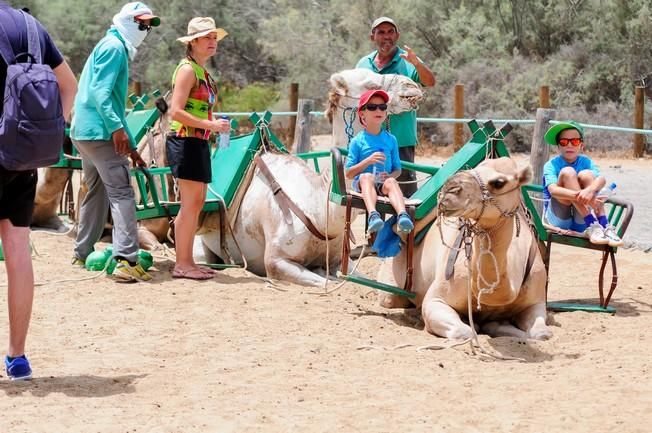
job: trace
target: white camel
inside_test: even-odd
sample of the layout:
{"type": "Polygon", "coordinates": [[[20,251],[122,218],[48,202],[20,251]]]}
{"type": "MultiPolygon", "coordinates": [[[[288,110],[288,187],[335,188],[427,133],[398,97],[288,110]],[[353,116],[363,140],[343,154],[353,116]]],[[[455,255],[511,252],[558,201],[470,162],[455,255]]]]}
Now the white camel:
{"type": "Polygon", "coordinates": [[[240,259],[240,253],[245,258],[248,269],[259,275],[307,286],[323,286],[328,275],[313,272],[328,267],[332,276],[341,264],[341,253],[344,229],[344,208],[328,200],[330,180],[330,173],[318,174],[299,158],[289,155],[266,152],[260,156],[282,189],[310,220],[319,233],[330,240],[320,239],[292,212],[289,225],[268,181],[257,166],[250,184],[243,196],[239,209],[228,213],[233,232],[225,234],[220,231],[220,215],[214,212],[206,215],[199,230],[205,250],[218,256],[225,261],[229,255],[239,264],[245,264],[240,259]],[[227,251],[222,251],[221,236],[225,236],[227,251]]]}
{"type": "Polygon", "coordinates": [[[337,147],[348,147],[349,140],[363,128],[355,111],[360,95],[367,90],[376,89],[385,90],[390,96],[388,112],[392,114],[398,114],[403,112],[417,109],[419,103],[423,98],[423,91],[419,84],[407,77],[395,74],[388,74],[382,75],[366,69],[350,69],[331,74],[328,107],[325,114],[333,126],[333,145],[337,147]]]}
{"type": "MultiPolygon", "coordinates": [[[[482,331],[492,336],[509,336],[544,340],[552,335],[546,324],[546,307],[545,294],[546,272],[535,236],[529,228],[520,205],[520,186],[531,181],[531,168],[518,169],[515,162],[508,158],[488,159],[474,169],[461,172],[451,177],[440,192],[438,209],[439,227],[433,225],[424,239],[414,250],[414,277],[415,305],[421,308],[426,330],[436,335],[453,339],[465,339],[471,337],[472,331],[468,323],[468,283],[472,294],[473,319],[482,331]],[[455,252],[452,247],[465,228],[471,241],[470,273],[465,264],[465,243],[461,244],[460,256],[447,271],[448,260],[455,252]]],[[[394,281],[403,282],[405,277],[405,253],[403,250],[382,273],[393,276],[394,281]]],[[[380,304],[388,308],[409,306],[408,300],[392,295],[382,295],[380,304]]]]}

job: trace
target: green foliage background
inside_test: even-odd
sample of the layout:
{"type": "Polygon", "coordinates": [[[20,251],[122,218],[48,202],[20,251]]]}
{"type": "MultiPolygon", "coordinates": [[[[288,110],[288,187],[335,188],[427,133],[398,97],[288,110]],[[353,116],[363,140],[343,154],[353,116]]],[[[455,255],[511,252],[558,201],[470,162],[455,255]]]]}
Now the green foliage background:
{"type": "MultiPolygon", "coordinates": [[[[287,89],[290,82],[300,83],[300,97],[317,99],[319,107],[326,97],[328,76],[338,70],[353,67],[359,58],[374,49],[369,40],[369,27],[374,18],[387,14],[399,23],[402,44],[408,44],[435,71],[438,81],[419,110],[419,116],[450,117],[452,112],[452,88],[457,82],[465,85],[465,106],[468,117],[493,118],[532,118],[538,103],[538,90],[541,85],[550,85],[552,103],[562,117],[572,117],[583,122],[626,126],[631,124],[634,86],[649,83],[652,76],[652,0],[491,0],[360,0],[215,0],[155,0],[147,2],[162,19],[162,25],[149,35],[131,66],[132,79],[142,81],[143,89],[160,88],[168,91],[171,74],[184,49],[175,39],[184,34],[189,19],[194,16],[211,16],[230,33],[209,65],[225,88],[222,100],[224,110],[258,110],[275,107],[287,108],[287,89]]],[[[113,15],[124,3],[110,0],[26,0],[9,2],[16,7],[28,6],[50,31],[75,72],[79,73],[90,51],[109,26],[113,15]]],[[[447,125],[423,130],[435,142],[449,142],[452,134],[447,125]]],[[[612,148],[630,140],[627,136],[602,133],[595,139],[612,148]]],[[[526,148],[531,133],[524,127],[512,136],[512,146],[526,148]]]]}

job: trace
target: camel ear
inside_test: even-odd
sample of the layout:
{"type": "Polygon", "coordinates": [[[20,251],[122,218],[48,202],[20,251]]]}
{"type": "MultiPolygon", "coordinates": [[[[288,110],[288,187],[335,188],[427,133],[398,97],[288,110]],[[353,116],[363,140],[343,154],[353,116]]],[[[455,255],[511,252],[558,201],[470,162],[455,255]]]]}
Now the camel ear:
{"type": "Polygon", "coordinates": [[[335,73],[331,75],[330,80],[331,85],[334,90],[341,95],[345,95],[348,94],[348,86],[344,77],[341,73],[335,73]]]}
{"type": "Polygon", "coordinates": [[[364,80],[361,84],[361,88],[367,90],[375,90],[382,89],[382,86],[378,83],[371,79],[366,79],[368,80],[364,80]]]}
{"type": "Polygon", "coordinates": [[[518,170],[518,177],[519,185],[529,184],[532,180],[533,173],[530,165],[527,165],[527,166],[518,170]]]}

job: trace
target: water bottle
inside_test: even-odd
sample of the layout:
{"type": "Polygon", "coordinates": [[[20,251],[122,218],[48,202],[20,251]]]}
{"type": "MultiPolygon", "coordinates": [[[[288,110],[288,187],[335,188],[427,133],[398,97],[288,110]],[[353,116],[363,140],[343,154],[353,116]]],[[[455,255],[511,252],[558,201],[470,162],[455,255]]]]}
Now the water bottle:
{"type": "MultiPolygon", "coordinates": [[[[226,131],[228,132],[220,132],[219,134],[219,138],[218,145],[219,149],[224,149],[229,147],[230,143],[230,131],[226,131]]],[[[228,121],[229,117],[225,115],[221,115],[220,118],[228,121]]]]}
{"type": "Polygon", "coordinates": [[[596,197],[602,201],[605,201],[610,197],[616,193],[615,189],[616,189],[617,184],[612,182],[611,184],[602,188],[596,195],[596,197]]]}

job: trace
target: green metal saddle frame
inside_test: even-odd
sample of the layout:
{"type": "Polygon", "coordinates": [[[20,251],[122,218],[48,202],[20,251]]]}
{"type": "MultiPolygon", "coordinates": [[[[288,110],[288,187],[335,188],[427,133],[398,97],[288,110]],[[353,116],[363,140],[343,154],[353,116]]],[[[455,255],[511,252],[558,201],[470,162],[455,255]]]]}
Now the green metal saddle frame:
{"type": "MultiPolygon", "coordinates": [[[[272,116],[270,112],[265,112],[262,117],[255,113],[250,116],[250,120],[257,126],[253,132],[245,135],[231,137],[230,146],[224,149],[215,149],[211,156],[212,180],[208,187],[203,211],[225,211],[230,207],[237,192],[254,158],[265,142],[269,142],[282,152],[287,153],[286,149],[274,134],[269,130],[268,126],[272,116]]],[[[170,218],[178,214],[180,207],[180,202],[174,199],[169,189],[167,180],[171,173],[170,167],[162,167],[143,170],[135,169],[131,172],[135,178],[140,197],[136,204],[136,215],[138,220],[166,217],[170,218]]]]}
{"type": "MultiPolygon", "coordinates": [[[[534,203],[533,196],[541,196],[543,189],[542,185],[527,185],[522,187],[522,192],[524,203],[531,214],[536,230],[539,241],[545,244],[544,262],[548,278],[546,282],[546,298],[548,293],[549,273],[552,243],[555,243],[593,250],[602,251],[602,259],[598,279],[599,305],[595,305],[576,302],[547,302],[548,309],[556,311],[582,311],[615,313],[615,309],[608,305],[616,288],[618,280],[616,257],[617,248],[606,245],[599,245],[593,244],[586,238],[561,234],[546,228],[542,221],[542,216],[539,212],[539,208],[534,203]],[[612,277],[610,289],[605,297],[604,290],[604,275],[607,261],[611,261],[612,277]]],[[[622,238],[625,234],[633,215],[634,207],[632,203],[620,197],[611,197],[606,202],[605,209],[609,223],[615,227],[618,235],[622,238]]]]}
{"type": "MultiPolygon", "coordinates": [[[[419,220],[429,214],[437,205],[437,195],[450,176],[461,170],[474,168],[488,156],[502,157],[509,155],[503,140],[512,128],[510,124],[506,124],[498,131],[491,120],[481,125],[474,119],[468,123],[471,133],[469,141],[445,163],[439,167],[417,164],[401,161],[402,167],[431,175],[430,179],[423,184],[406,202],[406,210],[414,220],[419,220]]],[[[346,280],[405,297],[413,298],[417,295],[412,290],[412,255],[415,239],[424,234],[411,232],[408,236],[406,242],[407,253],[406,278],[402,288],[384,284],[367,278],[348,275],[348,259],[350,252],[351,208],[366,209],[360,194],[346,190],[346,182],[344,172],[344,158],[348,153],[346,149],[331,148],[333,177],[330,200],[346,207],[345,237],[343,242],[341,275],[346,280]]],[[[382,214],[394,214],[395,212],[388,200],[380,197],[375,207],[382,214]]]]}

